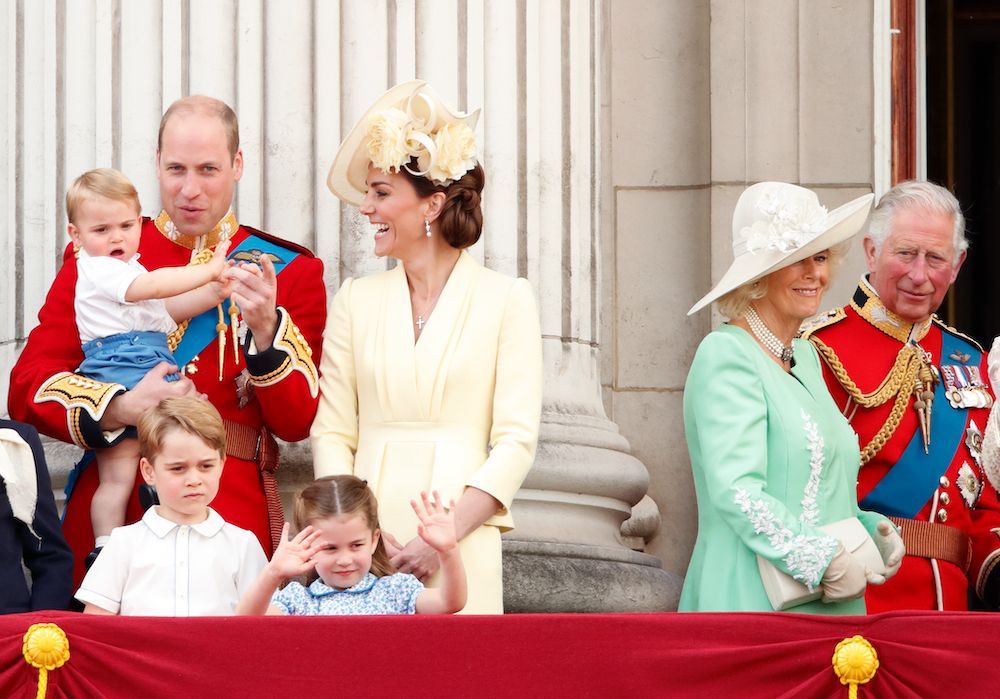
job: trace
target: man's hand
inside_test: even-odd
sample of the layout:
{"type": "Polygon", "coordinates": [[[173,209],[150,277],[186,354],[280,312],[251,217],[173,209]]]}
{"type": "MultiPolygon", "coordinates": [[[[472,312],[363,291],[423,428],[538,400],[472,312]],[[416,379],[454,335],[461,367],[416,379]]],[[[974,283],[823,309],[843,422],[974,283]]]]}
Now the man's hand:
{"type": "Polygon", "coordinates": [[[108,431],[136,425],[141,415],[148,409],[156,405],[162,400],[169,397],[194,396],[205,398],[197,389],[191,380],[183,376],[177,381],[166,382],[163,377],[178,372],[178,367],[162,361],[151,370],[130,390],[118,395],[111,401],[102,418],[100,424],[102,430],[108,431]]]}
{"type": "Polygon", "coordinates": [[[244,262],[230,268],[225,274],[233,281],[232,290],[232,297],[240,309],[244,321],[252,334],[258,351],[263,351],[271,346],[277,329],[276,295],[277,283],[275,270],[272,261],[266,256],[261,256],[260,266],[244,262]]]}

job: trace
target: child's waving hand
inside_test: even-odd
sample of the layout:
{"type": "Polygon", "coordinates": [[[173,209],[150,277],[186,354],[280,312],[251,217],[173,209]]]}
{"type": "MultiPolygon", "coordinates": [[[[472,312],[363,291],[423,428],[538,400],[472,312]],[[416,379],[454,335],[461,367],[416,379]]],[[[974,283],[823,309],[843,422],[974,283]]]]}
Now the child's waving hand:
{"type": "Polygon", "coordinates": [[[288,539],[290,523],[284,522],[279,544],[273,555],[269,566],[275,574],[283,578],[290,578],[305,574],[315,567],[313,558],[318,551],[322,549],[324,543],[319,539],[320,531],[312,526],[307,526],[292,539],[288,539]]]}
{"type": "Polygon", "coordinates": [[[313,558],[324,544],[320,539],[320,531],[312,526],[307,526],[292,539],[288,539],[290,524],[285,522],[282,529],[279,544],[272,557],[258,577],[242,596],[235,610],[236,615],[284,614],[283,610],[268,604],[272,595],[285,579],[305,574],[316,566],[313,558]]]}
{"type": "Polygon", "coordinates": [[[419,519],[418,530],[419,537],[429,546],[436,551],[440,562],[440,578],[438,587],[426,588],[421,592],[416,601],[416,613],[455,613],[465,606],[467,599],[467,580],[458,545],[454,514],[455,504],[454,500],[450,501],[449,508],[445,508],[439,493],[434,490],[432,502],[426,492],[421,492],[421,504],[411,499],[411,505],[419,519]]]}
{"type": "Polygon", "coordinates": [[[434,549],[440,554],[454,549],[457,545],[457,537],[454,516],[455,501],[451,500],[446,510],[438,492],[433,491],[434,498],[433,503],[426,492],[421,492],[421,503],[411,499],[411,505],[419,520],[418,533],[422,540],[434,549]]]}

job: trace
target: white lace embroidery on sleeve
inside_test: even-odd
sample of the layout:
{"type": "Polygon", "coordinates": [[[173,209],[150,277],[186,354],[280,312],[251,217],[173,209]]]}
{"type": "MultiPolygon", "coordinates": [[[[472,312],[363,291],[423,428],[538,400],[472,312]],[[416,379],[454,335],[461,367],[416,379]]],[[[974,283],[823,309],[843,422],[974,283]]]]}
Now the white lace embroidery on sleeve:
{"type": "Polygon", "coordinates": [[[812,591],[819,585],[822,574],[837,548],[838,542],[836,538],[829,536],[810,536],[795,534],[781,523],[780,519],[771,511],[765,501],[752,498],[746,489],[738,488],[735,493],[734,500],[754,528],[755,533],[767,535],[770,544],[783,555],[783,562],[794,578],[812,591]]]}

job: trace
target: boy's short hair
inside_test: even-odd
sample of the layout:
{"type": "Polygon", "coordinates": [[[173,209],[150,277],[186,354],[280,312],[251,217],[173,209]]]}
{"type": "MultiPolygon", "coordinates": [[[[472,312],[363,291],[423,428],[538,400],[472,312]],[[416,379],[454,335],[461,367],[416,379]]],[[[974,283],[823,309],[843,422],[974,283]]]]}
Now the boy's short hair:
{"type": "Polygon", "coordinates": [[[68,222],[75,224],[79,213],[79,209],[83,201],[97,197],[134,204],[136,215],[140,213],[141,207],[137,191],[134,186],[120,171],[109,168],[97,168],[84,173],[77,178],[68,189],[66,195],[66,209],[68,222]]]}
{"type": "Polygon", "coordinates": [[[203,399],[192,397],[174,397],[164,399],[157,405],[147,410],[140,418],[137,425],[140,455],[152,463],[162,448],[163,439],[170,429],[180,429],[190,434],[196,435],[225,458],[226,438],[224,423],[219,413],[211,403],[203,399]]]}

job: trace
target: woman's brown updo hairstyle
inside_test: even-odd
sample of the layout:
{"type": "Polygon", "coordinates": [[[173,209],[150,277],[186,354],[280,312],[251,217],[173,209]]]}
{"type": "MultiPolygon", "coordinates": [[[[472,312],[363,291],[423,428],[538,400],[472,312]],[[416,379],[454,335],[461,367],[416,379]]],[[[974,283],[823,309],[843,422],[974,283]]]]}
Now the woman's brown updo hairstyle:
{"type": "MultiPolygon", "coordinates": [[[[439,185],[426,177],[413,175],[404,167],[398,171],[405,175],[414,187],[419,197],[425,198],[437,192],[443,192],[447,196],[437,220],[440,232],[445,241],[455,248],[464,249],[477,242],[482,232],[483,219],[481,205],[481,195],[485,182],[485,172],[479,163],[459,179],[447,185],[439,185]]],[[[410,160],[411,169],[418,170],[416,158],[410,160]]]]}

